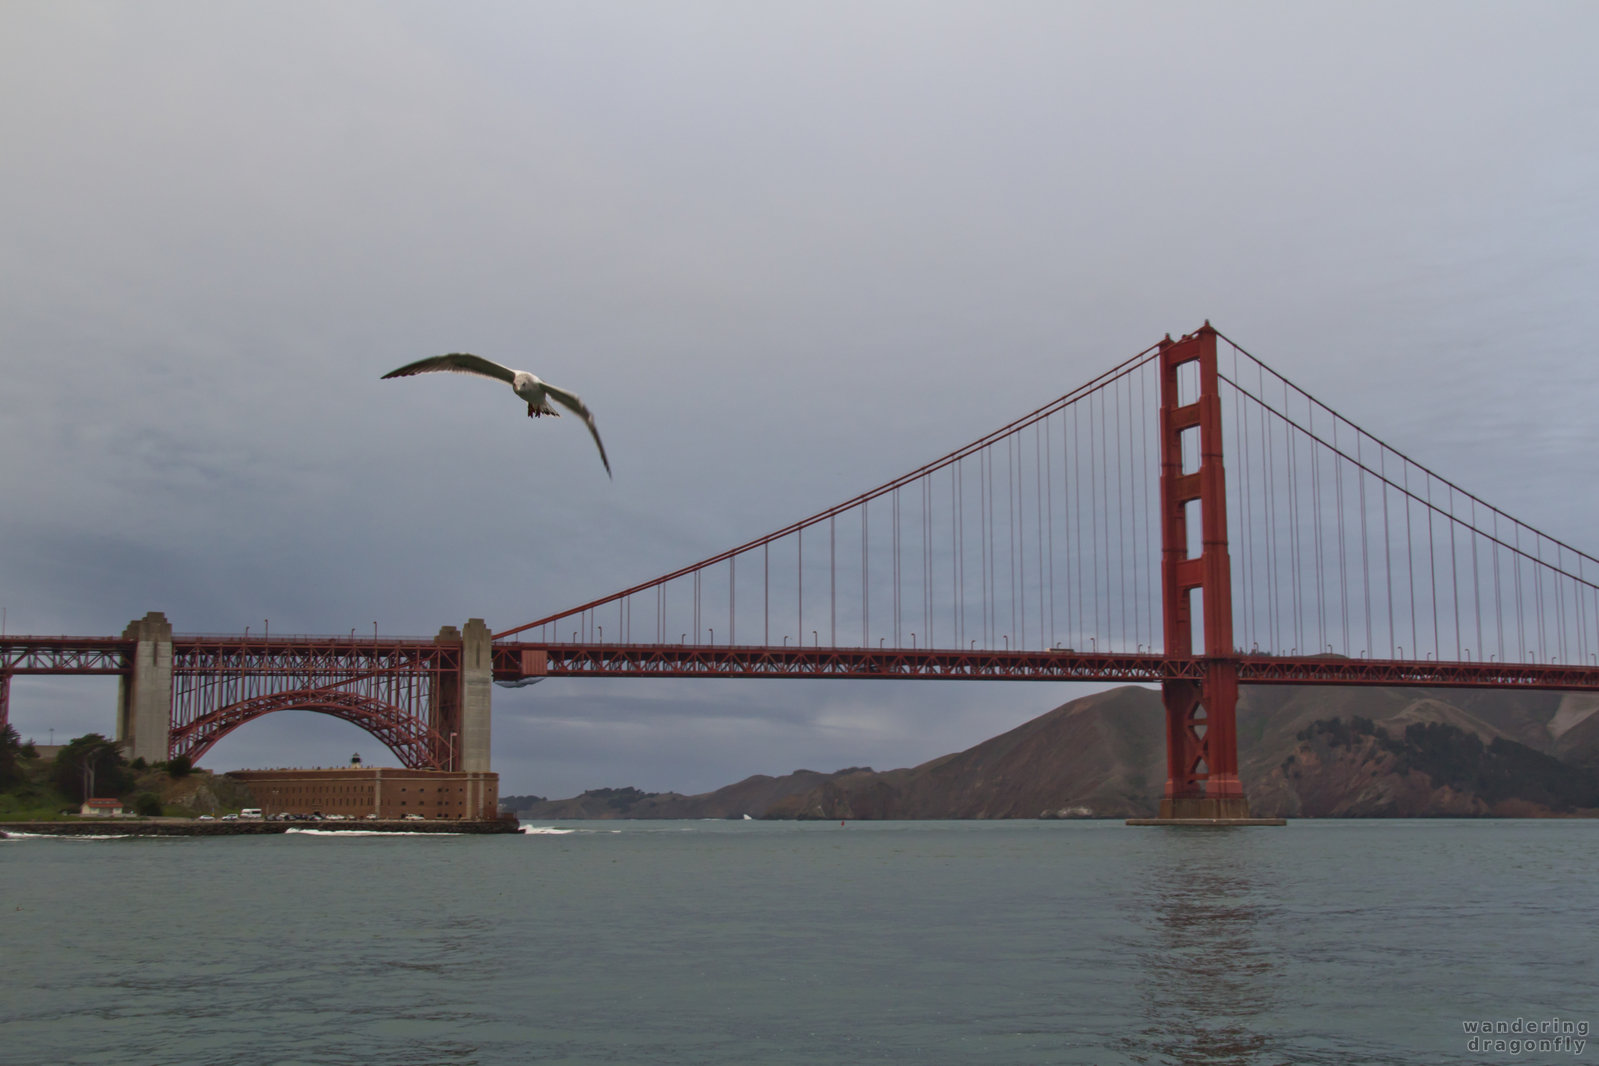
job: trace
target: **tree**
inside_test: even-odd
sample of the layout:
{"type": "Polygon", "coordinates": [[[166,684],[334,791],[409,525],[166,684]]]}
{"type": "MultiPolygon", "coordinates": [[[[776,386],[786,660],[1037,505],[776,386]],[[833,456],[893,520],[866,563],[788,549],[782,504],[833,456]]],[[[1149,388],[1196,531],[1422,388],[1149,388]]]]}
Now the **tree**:
{"type": "Polygon", "coordinates": [[[97,796],[117,796],[133,786],[133,777],[120,747],[100,734],[92,733],[74,739],[60,750],[56,758],[53,771],[53,783],[65,794],[82,800],[91,798],[88,791],[91,787],[97,796]]]}
{"type": "Polygon", "coordinates": [[[25,747],[21,742],[18,732],[8,723],[0,733],[0,788],[8,787],[20,781],[22,776],[19,761],[26,756],[25,747]]]}

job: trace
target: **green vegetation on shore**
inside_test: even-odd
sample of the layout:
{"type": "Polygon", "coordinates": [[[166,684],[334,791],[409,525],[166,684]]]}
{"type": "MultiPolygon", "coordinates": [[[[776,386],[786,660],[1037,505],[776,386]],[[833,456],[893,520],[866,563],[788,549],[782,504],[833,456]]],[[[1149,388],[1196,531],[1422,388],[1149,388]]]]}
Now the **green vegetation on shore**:
{"type": "Polygon", "coordinates": [[[91,789],[93,797],[121,799],[127,812],[146,817],[196,817],[204,813],[214,816],[254,805],[248,790],[230,778],[193,769],[186,757],[149,766],[141,758],[129,763],[118,745],[99,734],[86,734],[61,747],[53,760],[42,759],[33,743],[22,743],[15,729],[8,725],[0,733],[0,821],[53,821],[79,818],[78,810],[91,789]]]}

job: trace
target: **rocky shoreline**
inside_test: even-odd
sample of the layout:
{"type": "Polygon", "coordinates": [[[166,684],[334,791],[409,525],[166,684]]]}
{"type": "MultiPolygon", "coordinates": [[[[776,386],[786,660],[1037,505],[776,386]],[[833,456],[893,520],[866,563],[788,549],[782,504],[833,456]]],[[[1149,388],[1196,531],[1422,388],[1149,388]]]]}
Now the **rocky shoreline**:
{"type": "Polygon", "coordinates": [[[203,822],[184,819],[107,819],[98,820],[0,823],[0,838],[13,834],[65,836],[105,836],[194,837],[256,835],[280,835],[294,829],[322,832],[369,832],[480,835],[515,833],[519,831],[518,823],[498,820],[481,821],[443,820],[381,820],[292,822],[251,820],[203,822]]]}

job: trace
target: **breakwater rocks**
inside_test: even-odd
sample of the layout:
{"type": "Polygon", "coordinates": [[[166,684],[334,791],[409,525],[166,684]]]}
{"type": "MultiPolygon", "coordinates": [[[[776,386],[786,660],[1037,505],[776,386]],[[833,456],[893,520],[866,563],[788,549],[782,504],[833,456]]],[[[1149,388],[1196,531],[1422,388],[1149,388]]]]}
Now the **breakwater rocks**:
{"type": "Polygon", "coordinates": [[[520,830],[517,822],[500,820],[482,821],[446,820],[424,821],[374,820],[303,822],[261,821],[252,820],[203,822],[183,819],[108,819],[92,821],[30,822],[11,822],[0,824],[0,835],[108,836],[197,837],[255,835],[281,835],[293,830],[324,833],[338,832],[481,835],[516,833],[520,830]]]}

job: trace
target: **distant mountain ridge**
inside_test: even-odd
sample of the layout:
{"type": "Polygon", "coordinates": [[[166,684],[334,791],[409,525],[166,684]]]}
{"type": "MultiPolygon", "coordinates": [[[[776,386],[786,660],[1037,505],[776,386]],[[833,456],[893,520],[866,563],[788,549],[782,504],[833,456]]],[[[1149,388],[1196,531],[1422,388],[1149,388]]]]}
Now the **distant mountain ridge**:
{"type": "Polygon", "coordinates": [[[851,768],[827,774],[802,769],[781,777],[755,775],[711,793],[690,796],[678,793],[649,793],[633,788],[605,788],[587,791],[570,799],[548,800],[537,797],[503,797],[500,805],[529,818],[574,819],[642,818],[726,818],[757,817],[794,794],[811,791],[832,779],[874,773],[870,768],[851,768]]]}
{"type": "MultiPolygon", "coordinates": [[[[1251,685],[1241,695],[1238,714],[1240,768],[1254,814],[1276,816],[1541,815],[1590,811],[1599,801],[1599,740],[1599,694],[1251,685]]],[[[802,770],[779,777],[759,775],[700,796],[601,788],[567,800],[502,801],[528,819],[676,818],[911,819],[1129,817],[1155,814],[1165,777],[1164,714],[1159,693],[1151,688],[1122,687],[1076,699],[974,747],[912,767],[880,772],[858,766],[830,773],[802,770]]]]}

